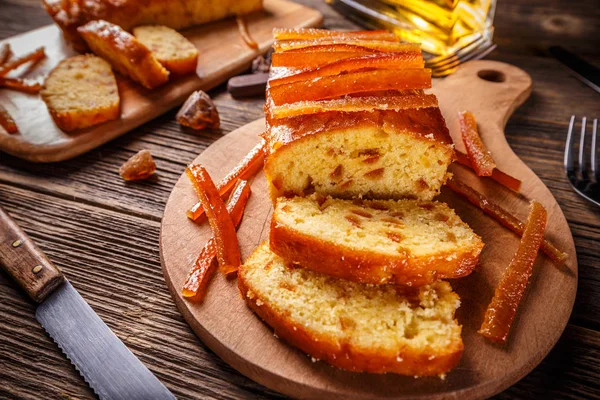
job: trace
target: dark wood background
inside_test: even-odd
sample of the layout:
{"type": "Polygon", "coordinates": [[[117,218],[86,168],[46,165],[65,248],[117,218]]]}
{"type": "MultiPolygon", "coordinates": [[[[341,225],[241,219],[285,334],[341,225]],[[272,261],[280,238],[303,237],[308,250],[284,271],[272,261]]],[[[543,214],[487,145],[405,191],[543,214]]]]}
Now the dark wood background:
{"type": "MultiPolygon", "coordinates": [[[[158,240],[161,215],[171,189],[187,164],[216,139],[242,125],[262,116],[263,99],[234,101],[222,86],[210,92],[221,114],[222,129],[195,134],[183,130],[174,120],[174,110],[124,136],[73,160],[54,164],[34,164],[0,153],[0,203],[61,269],[104,321],[178,398],[274,398],[278,395],[242,376],[223,362],[200,342],[177,311],[163,280],[159,259],[158,240]],[[140,149],[150,149],[158,163],[157,177],[147,182],[125,183],[118,175],[119,165],[140,149]]],[[[568,219],[577,247],[580,281],[575,307],[569,324],[555,349],[533,372],[497,398],[588,398],[600,395],[600,209],[584,201],[572,192],[562,172],[562,156],[569,115],[600,117],[600,95],[570,76],[546,51],[548,45],[559,44],[600,65],[600,5],[597,0],[562,1],[556,0],[499,0],[495,20],[498,49],[489,57],[517,65],[532,75],[534,83],[532,96],[512,117],[506,129],[508,140],[514,150],[541,178],[554,194],[568,219]]],[[[34,306],[4,273],[0,273],[0,398],[47,399],[93,398],[93,394],[34,318],[34,306]]],[[[37,0],[0,0],[0,39],[51,23],[37,0]]],[[[326,28],[347,29],[355,27],[319,0],[302,0],[324,13],[326,28]]]]}

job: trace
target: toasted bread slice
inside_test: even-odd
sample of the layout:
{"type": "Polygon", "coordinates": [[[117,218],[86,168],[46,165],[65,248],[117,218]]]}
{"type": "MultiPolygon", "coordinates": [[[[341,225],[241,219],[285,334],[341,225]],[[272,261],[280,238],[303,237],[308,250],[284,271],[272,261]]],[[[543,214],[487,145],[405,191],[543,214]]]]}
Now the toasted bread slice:
{"type": "Polygon", "coordinates": [[[484,242],[444,203],[413,200],[387,201],[338,200],[322,196],[313,195],[305,198],[278,198],[272,219],[270,235],[270,244],[272,251],[290,262],[324,274],[357,282],[375,284],[397,284],[418,286],[431,283],[440,278],[458,278],[468,275],[476,267],[484,242]]]}
{"type": "Polygon", "coordinates": [[[120,100],[116,80],[110,65],[102,58],[91,55],[79,55],[62,60],[49,74],[41,91],[41,96],[57,126],[64,131],[71,131],[88,127],[119,118],[120,110],[120,100]]]}
{"type": "Polygon", "coordinates": [[[168,81],[169,73],[157,60],[149,49],[130,34],[118,26],[102,20],[96,20],[78,28],[78,31],[95,54],[105,59],[119,72],[129,77],[143,86],[150,89],[160,86],[168,81]]]}
{"type": "Polygon", "coordinates": [[[461,328],[453,317],[461,301],[446,281],[418,288],[398,287],[390,285],[365,285],[329,277],[301,268],[288,268],[283,259],[271,252],[268,243],[262,243],[238,271],[238,285],[243,297],[251,308],[268,324],[275,330],[276,335],[317,359],[322,360],[346,370],[379,373],[389,372],[414,376],[430,376],[445,373],[457,364],[463,351],[461,328]]]}
{"type": "Polygon", "coordinates": [[[134,36],[143,44],[150,49],[159,62],[168,70],[172,73],[180,75],[192,73],[196,70],[198,59],[198,51],[194,45],[182,35],[178,32],[166,26],[154,25],[148,25],[146,26],[140,26],[133,29],[134,36]]]}

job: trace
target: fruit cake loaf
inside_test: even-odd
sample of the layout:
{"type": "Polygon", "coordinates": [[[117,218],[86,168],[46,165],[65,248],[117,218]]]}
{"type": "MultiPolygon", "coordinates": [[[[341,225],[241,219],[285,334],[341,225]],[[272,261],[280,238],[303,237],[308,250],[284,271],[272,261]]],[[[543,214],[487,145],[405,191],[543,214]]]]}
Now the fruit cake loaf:
{"type": "Polygon", "coordinates": [[[78,55],[61,61],[49,74],[41,91],[41,96],[57,126],[64,131],[71,131],[88,127],[119,118],[120,110],[120,101],[116,79],[109,64],[101,58],[91,55],[78,55]]]}
{"type": "MultiPolygon", "coordinates": [[[[275,41],[275,55],[312,48],[310,67],[303,69],[297,61],[274,68],[268,84],[266,110],[267,128],[265,135],[268,145],[265,169],[273,202],[279,196],[305,195],[314,191],[342,198],[368,197],[385,199],[410,197],[426,200],[432,199],[449,177],[447,169],[455,156],[452,141],[434,95],[423,93],[423,89],[431,87],[431,71],[423,68],[423,59],[418,45],[386,40],[372,40],[359,32],[327,34],[314,30],[298,31],[276,31],[276,36],[288,39],[275,41]],[[352,46],[356,49],[376,50],[348,58],[346,49],[339,46],[352,46]],[[321,63],[320,54],[328,61],[325,65],[321,63]],[[342,54],[339,59],[331,58],[338,53],[342,54]]],[[[301,60],[309,53],[294,53],[295,57],[301,60]]]]}
{"type": "Polygon", "coordinates": [[[456,366],[463,352],[461,328],[453,317],[461,301],[447,282],[439,282],[418,288],[365,285],[329,277],[301,268],[288,268],[283,259],[270,251],[268,243],[262,243],[238,271],[238,285],[243,297],[252,310],[274,329],[276,335],[315,358],[346,370],[379,373],[389,372],[413,376],[432,376],[442,374],[456,366]]]}
{"type": "Polygon", "coordinates": [[[262,0],[180,0],[176,1],[156,0],[85,0],[43,0],[43,5],[46,10],[62,30],[66,38],[72,42],[77,50],[82,51],[86,49],[86,45],[77,32],[77,28],[93,20],[102,19],[115,24],[127,31],[131,30],[134,26],[153,24],[164,25],[174,29],[181,29],[225,18],[229,16],[244,15],[262,9],[262,0]]]}
{"type": "Polygon", "coordinates": [[[96,20],[79,27],[78,31],[95,54],[107,60],[115,70],[137,82],[146,88],[151,89],[166,83],[169,77],[169,72],[159,63],[150,50],[132,35],[116,25],[103,20],[96,20]]]}
{"type": "Polygon", "coordinates": [[[484,242],[445,203],[415,200],[386,201],[380,200],[341,200],[319,195],[312,195],[307,197],[278,198],[272,218],[270,234],[270,249],[289,262],[327,275],[362,283],[379,284],[396,284],[420,286],[431,283],[438,279],[457,278],[468,275],[476,267],[484,242]]]}

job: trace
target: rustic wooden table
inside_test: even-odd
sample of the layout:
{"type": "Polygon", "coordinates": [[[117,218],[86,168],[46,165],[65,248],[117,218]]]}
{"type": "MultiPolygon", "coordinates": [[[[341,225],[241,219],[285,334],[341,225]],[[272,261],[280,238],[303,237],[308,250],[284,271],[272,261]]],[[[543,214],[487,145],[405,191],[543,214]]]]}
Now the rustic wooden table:
{"type": "MultiPolygon", "coordinates": [[[[263,101],[259,99],[236,101],[221,87],[210,92],[221,114],[222,129],[192,134],[183,131],[175,121],[173,111],[112,142],[73,160],[54,164],[34,164],[0,153],[0,203],[63,271],[99,315],[140,359],[180,398],[273,398],[279,396],[236,372],[200,342],[177,311],[163,280],[158,253],[159,227],[164,205],[174,184],[186,165],[215,140],[236,128],[262,116],[263,101]],[[159,165],[156,178],[146,182],[127,184],[118,175],[118,167],[140,149],[151,149],[159,165]]],[[[562,2],[558,0],[499,0],[496,16],[496,40],[499,48],[489,57],[517,65],[532,75],[534,83],[532,96],[512,117],[506,129],[508,140],[515,151],[541,178],[557,198],[571,226],[577,247],[580,281],[576,303],[570,322],[555,349],[533,372],[497,398],[553,398],[598,396],[600,390],[600,209],[584,201],[571,190],[562,172],[562,154],[569,115],[600,117],[600,95],[570,76],[545,50],[549,45],[560,44],[600,65],[600,14],[597,0],[562,2]]],[[[48,399],[59,398],[93,398],[92,392],[34,318],[34,306],[4,273],[0,273],[0,398],[48,399]]],[[[0,0],[0,39],[51,23],[37,0],[0,0]]],[[[346,29],[355,27],[319,0],[302,0],[325,13],[325,27],[333,29],[346,29]]]]}

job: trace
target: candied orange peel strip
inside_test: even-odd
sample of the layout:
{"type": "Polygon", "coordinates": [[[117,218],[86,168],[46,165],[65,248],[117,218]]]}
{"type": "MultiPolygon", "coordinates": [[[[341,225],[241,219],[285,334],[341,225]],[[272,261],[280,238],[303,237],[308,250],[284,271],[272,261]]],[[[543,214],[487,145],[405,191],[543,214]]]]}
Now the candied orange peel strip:
{"type": "Polygon", "coordinates": [[[252,38],[248,30],[246,19],[242,16],[237,16],[236,19],[237,26],[241,36],[244,41],[250,48],[254,49],[258,49],[258,45],[256,41],[252,38]]]}
{"type": "Polygon", "coordinates": [[[5,108],[1,105],[0,106],[0,126],[1,126],[9,133],[16,133],[18,132],[18,128],[15,122],[11,116],[5,108]]]}
{"type": "Polygon", "coordinates": [[[547,212],[539,202],[532,201],[522,237],[517,251],[508,267],[504,272],[493,297],[486,311],[483,324],[478,332],[491,341],[504,344],[507,339],[511,326],[528,283],[533,271],[533,265],[544,237],[547,217],[547,212]]]}
{"type": "MultiPolygon", "coordinates": [[[[448,187],[458,194],[466,199],[473,204],[478,207],[485,213],[518,235],[522,236],[526,226],[519,219],[503,208],[495,203],[490,199],[468,185],[455,178],[453,178],[447,182],[448,187]]],[[[541,250],[557,265],[562,265],[566,262],[567,254],[561,251],[551,242],[547,239],[544,239],[541,246],[541,250]]]]}
{"type": "Polygon", "coordinates": [[[269,117],[277,119],[292,117],[301,115],[314,114],[320,112],[336,111],[351,112],[381,110],[393,110],[414,109],[434,107],[438,106],[437,98],[433,95],[427,94],[415,94],[417,95],[395,96],[381,96],[347,97],[342,99],[338,99],[318,101],[301,101],[289,104],[285,104],[280,106],[267,106],[269,117]]]}
{"type": "MultiPolygon", "coordinates": [[[[508,174],[502,171],[495,167],[490,178],[496,181],[506,187],[518,193],[520,190],[522,183],[519,179],[515,178],[508,174]]],[[[455,151],[457,157],[456,161],[460,164],[472,169],[473,167],[471,162],[466,154],[456,150],[455,151]]]]}
{"type": "Polygon", "coordinates": [[[302,40],[317,40],[321,39],[325,40],[338,39],[352,39],[375,40],[398,42],[400,39],[392,33],[386,30],[358,31],[335,31],[324,29],[307,28],[301,29],[297,29],[275,28],[273,31],[273,36],[276,41],[289,40],[293,40],[297,41],[302,40]]]}
{"type": "Polygon", "coordinates": [[[44,58],[46,55],[43,47],[40,47],[32,52],[16,58],[0,66],[0,77],[4,77],[6,75],[12,70],[28,62],[36,62],[44,58]]]}
{"type": "Polygon", "coordinates": [[[274,42],[273,47],[275,53],[279,53],[294,50],[302,49],[308,47],[316,46],[339,45],[338,44],[359,46],[386,52],[421,52],[420,44],[412,43],[407,43],[393,42],[381,40],[361,40],[351,39],[347,40],[343,38],[338,39],[334,38],[331,40],[310,40],[286,41],[274,42]]]}
{"type": "Polygon", "coordinates": [[[23,78],[0,78],[0,87],[12,89],[26,93],[33,94],[38,93],[42,88],[42,84],[36,80],[23,78]]]}
{"type": "Polygon", "coordinates": [[[389,90],[405,90],[422,89],[431,87],[431,69],[384,69],[383,70],[361,71],[352,72],[337,76],[328,76],[310,79],[305,81],[286,84],[267,89],[275,106],[300,101],[314,101],[331,99],[351,94],[389,90]]]}
{"type": "Polygon", "coordinates": [[[473,114],[467,111],[459,112],[459,119],[461,130],[462,138],[466,148],[468,156],[471,162],[473,168],[478,176],[491,176],[496,165],[490,153],[484,145],[478,132],[477,125],[473,114]]]}
{"type": "Polygon", "coordinates": [[[223,201],[214,183],[205,168],[199,164],[195,164],[187,167],[186,172],[192,183],[205,211],[215,239],[217,250],[217,258],[221,271],[227,275],[236,272],[241,264],[241,256],[236,231],[231,218],[223,201]]]}
{"type": "Polygon", "coordinates": [[[12,50],[9,43],[4,43],[0,49],[0,66],[1,66],[7,62],[12,56],[13,55],[12,50]]]}
{"type": "MultiPolygon", "coordinates": [[[[378,50],[358,46],[342,44],[334,45],[320,45],[307,47],[295,50],[291,50],[283,53],[273,53],[271,59],[272,63],[272,67],[282,67],[308,69],[319,67],[333,62],[348,58],[358,57],[364,55],[382,53],[378,50]]],[[[404,52],[402,53],[415,54],[420,52],[404,52]]]]}
{"type": "Polygon", "coordinates": [[[322,67],[277,79],[269,80],[269,87],[275,87],[283,84],[287,84],[325,76],[339,75],[344,72],[354,71],[364,69],[415,69],[424,68],[424,63],[422,54],[418,53],[378,53],[352,58],[348,58],[333,62],[322,67]]]}
{"type": "MultiPolygon", "coordinates": [[[[205,294],[207,285],[215,269],[215,261],[217,253],[217,245],[214,236],[212,236],[201,251],[190,271],[182,289],[182,296],[192,301],[201,301],[205,294]]],[[[241,222],[247,201],[251,193],[249,182],[244,180],[239,180],[232,192],[227,204],[227,209],[234,225],[237,228],[241,222]]]]}
{"type": "MultiPolygon", "coordinates": [[[[247,180],[255,175],[263,166],[266,148],[266,143],[263,139],[217,184],[217,189],[221,197],[227,195],[238,180],[247,180]]],[[[204,210],[201,202],[197,202],[191,209],[187,211],[188,218],[199,223],[201,217],[204,215],[204,210]]]]}

